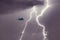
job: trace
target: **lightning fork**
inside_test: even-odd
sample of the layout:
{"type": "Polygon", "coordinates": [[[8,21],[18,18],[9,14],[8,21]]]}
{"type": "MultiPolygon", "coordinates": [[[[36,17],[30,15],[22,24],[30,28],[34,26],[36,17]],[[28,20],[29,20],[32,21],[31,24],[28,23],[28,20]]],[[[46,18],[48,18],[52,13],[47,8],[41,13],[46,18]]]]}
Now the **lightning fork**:
{"type": "Polygon", "coordinates": [[[43,28],[42,31],[43,36],[43,40],[47,40],[47,36],[46,38],[47,35],[47,32],[45,30],[45,26],[39,22],[38,18],[42,16],[43,16],[43,15],[47,8],[48,9],[50,6],[48,0],[46,0],[46,7],[44,7],[40,14],[36,17],[37,24],[41,27],[43,28]]]}
{"type": "Polygon", "coordinates": [[[19,40],[22,40],[24,33],[28,23],[32,18],[32,14],[35,12],[37,15],[36,6],[33,6],[31,10],[30,17],[26,22],[25,25],[24,30],[23,28],[22,34],[19,40]]]}
{"type": "MultiPolygon", "coordinates": [[[[43,40],[46,40],[47,36],[46,38],[47,35],[47,32],[45,30],[45,26],[40,23],[39,22],[38,18],[42,16],[43,16],[43,15],[47,8],[51,7],[50,6],[48,3],[48,0],[46,0],[46,6],[38,16],[36,16],[36,20],[37,24],[43,28],[42,34],[43,32],[43,38],[44,36],[43,40]]],[[[33,6],[30,14],[30,18],[26,21],[25,26],[22,32],[22,34],[20,38],[20,40],[22,40],[22,38],[23,36],[28,23],[32,18],[33,11],[34,12],[37,14],[36,6],[33,6]]]]}

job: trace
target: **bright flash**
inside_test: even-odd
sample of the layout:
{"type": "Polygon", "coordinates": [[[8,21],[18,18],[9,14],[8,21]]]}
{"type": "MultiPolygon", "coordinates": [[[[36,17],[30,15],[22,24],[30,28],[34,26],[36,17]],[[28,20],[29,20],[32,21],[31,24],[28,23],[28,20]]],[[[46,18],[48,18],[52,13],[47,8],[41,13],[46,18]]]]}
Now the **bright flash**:
{"type": "Polygon", "coordinates": [[[30,18],[26,21],[25,26],[22,32],[22,34],[20,38],[20,40],[22,40],[22,38],[23,36],[28,23],[32,18],[32,14],[35,13],[37,14],[36,7],[37,6],[33,6],[30,13],[30,18]]]}
{"type": "MultiPolygon", "coordinates": [[[[43,32],[43,38],[44,36],[43,40],[46,40],[47,37],[45,36],[47,36],[47,32],[45,30],[45,26],[39,22],[38,18],[42,16],[43,16],[43,15],[47,8],[51,7],[50,6],[48,3],[48,0],[46,0],[46,7],[43,8],[40,14],[36,16],[36,21],[39,26],[43,28],[42,34],[43,32]]],[[[38,7],[34,6],[33,6],[31,11],[30,14],[30,18],[26,21],[25,26],[22,32],[21,38],[18,40],[22,40],[24,33],[29,21],[31,20],[33,16],[32,15],[33,13],[37,14],[37,10],[35,9],[38,7]]]]}
{"type": "Polygon", "coordinates": [[[36,17],[36,20],[39,26],[43,28],[42,34],[43,32],[43,38],[44,36],[43,40],[47,40],[47,36],[46,38],[47,35],[47,32],[45,30],[45,26],[39,22],[38,18],[42,16],[43,16],[43,15],[47,8],[48,9],[50,7],[49,2],[50,1],[46,0],[46,7],[44,7],[40,14],[36,17]]]}

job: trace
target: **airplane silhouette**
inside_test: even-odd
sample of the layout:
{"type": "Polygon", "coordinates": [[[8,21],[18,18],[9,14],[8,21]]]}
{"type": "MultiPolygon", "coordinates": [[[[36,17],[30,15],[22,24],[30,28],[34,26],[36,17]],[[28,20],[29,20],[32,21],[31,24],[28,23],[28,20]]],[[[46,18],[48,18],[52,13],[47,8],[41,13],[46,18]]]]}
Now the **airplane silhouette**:
{"type": "Polygon", "coordinates": [[[22,18],[18,18],[18,20],[24,20],[24,18],[20,17],[22,18]]]}

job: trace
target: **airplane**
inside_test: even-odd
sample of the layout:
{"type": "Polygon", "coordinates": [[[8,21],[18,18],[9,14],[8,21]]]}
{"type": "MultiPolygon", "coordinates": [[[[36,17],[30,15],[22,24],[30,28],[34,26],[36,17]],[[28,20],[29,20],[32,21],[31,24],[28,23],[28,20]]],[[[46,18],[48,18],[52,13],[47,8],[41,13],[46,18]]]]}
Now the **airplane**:
{"type": "Polygon", "coordinates": [[[24,20],[24,18],[20,17],[22,18],[18,18],[18,20],[24,20]]]}

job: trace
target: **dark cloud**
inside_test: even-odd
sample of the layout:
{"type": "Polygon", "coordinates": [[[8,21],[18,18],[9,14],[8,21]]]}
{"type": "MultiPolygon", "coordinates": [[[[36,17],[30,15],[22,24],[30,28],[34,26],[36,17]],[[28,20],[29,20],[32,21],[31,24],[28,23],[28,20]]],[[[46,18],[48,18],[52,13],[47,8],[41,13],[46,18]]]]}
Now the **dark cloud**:
{"type": "Polygon", "coordinates": [[[0,14],[4,14],[10,12],[12,12],[16,10],[22,10],[33,6],[34,5],[39,5],[37,4],[42,5],[45,3],[42,1],[35,1],[37,0],[33,1],[35,0],[31,1],[27,1],[29,0],[22,1],[10,0],[0,0],[0,14]]]}

